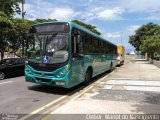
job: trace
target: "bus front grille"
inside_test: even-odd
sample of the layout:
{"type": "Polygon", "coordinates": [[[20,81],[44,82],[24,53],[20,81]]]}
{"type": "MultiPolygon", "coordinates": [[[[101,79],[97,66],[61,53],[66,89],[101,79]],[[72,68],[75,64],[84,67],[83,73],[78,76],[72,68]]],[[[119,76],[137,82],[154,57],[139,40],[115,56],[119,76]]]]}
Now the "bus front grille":
{"type": "Polygon", "coordinates": [[[51,79],[40,78],[36,78],[37,81],[46,83],[50,83],[51,81],[51,79]]]}

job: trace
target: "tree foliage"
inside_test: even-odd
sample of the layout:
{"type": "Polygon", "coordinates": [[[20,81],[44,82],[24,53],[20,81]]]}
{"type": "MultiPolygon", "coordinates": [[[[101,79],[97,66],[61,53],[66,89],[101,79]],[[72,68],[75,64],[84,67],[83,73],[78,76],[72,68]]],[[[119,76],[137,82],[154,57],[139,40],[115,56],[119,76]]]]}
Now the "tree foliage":
{"type": "Polygon", "coordinates": [[[148,53],[150,58],[153,58],[154,56],[154,54],[160,54],[160,35],[156,35],[154,36],[150,36],[146,37],[146,40],[144,40],[142,45],[140,47],[141,51],[144,52],[148,53]]]}
{"type": "Polygon", "coordinates": [[[160,26],[156,24],[152,23],[148,23],[148,24],[142,26],[137,30],[135,31],[135,35],[130,36],[129,41],[129,43],[133,45],[136,49],[137,51],[141,51],[143,53],[148,53],[149,55],[149,57],[153,58],[155,53],[160,53],[160,26]]]}
{"type": "Polygon", "coordinates": [[[20,11],[19,3],[21,3],[25,1],[23,0],[0,0],[0,11],[3,11],[7,16],[12,17],[14,17],[12,16],[16,14],[16,13],[20,14],[21,10],[20,11]]]}
{"type": "Polygon", "coordinates": [[[49,22],[58,21],[55,19],[38,19],[34,20],[36,23],[49,22]]]}
{"type": "Polygon", "coordinates": [[[89,24],[84,23],[78,20],[74,20],[71,22],[73,22],[80,25],[93,32],[99,35],[101,35],[101,34],[97,29],[96,31],[96,26],[93,26],[89,24]]]}
{"type": "Polygon", "coordinates": [[[157,34],[158,34],[159,26],[156,24],[152,23],[148,23],[148,24],[142,26],[137,30],[135,31],[135,35],[130,36],[129,39],[129,43],[133,45],[137,51],[141,51],[140,46],[144,43],[142,42],[147,39],[145,38],[148,36],[153,36],[157,34]]]}
{"type": "Polygon", "coordinates": [[[0,34],[1,32],[0,37],[0,49],[1,57],[3,60],[4,51],[7,46],[7,38],[9,35],[9,33],[12,29],[13,25],[12,21],[8,18],[6,14],[1,11],[0,12],[0,34]]]}
{"type": "Polygon", "coordinates": [[[14,27],[13,28],[10,34],[8,44],[9,42],[9,47],[13,49],[14,51],[13,50],[14,54],[15,54],[17,50],[22,49],[22,57],[24,54],[24,49],[27,43],[26,44],[27,40],[27,32],[29,28],[30,28],[32,24],[36,24],[37,22],[25,19],[24,20],[17,18],[13,20],[14,27]]]}
{"type": "MultiPolygon", "coordinates": [[[[22,56],[24,55],[25,48],[27,45],[27,32],[31,25],[40,23],[45,22],[49,22],[58,21],[55,19],[39,19],[33,20],[23,19],[23,20],[18,18],[14,19],[13,16],[16,14],[20,14],[21,12],[19,4],[25,2],[25,0],[0,0],[0,38],[0,49],[1,57],[3,60],[3,55],[5,50],[7,50],[16,54],[16,51],[19,51],[19,53],[22,53],[18,55],[22,56]]],[[[96,30],[96,27],[82,22],[77,20],[72,21],[82,26],[99,35],[101,34],[100,32],[96,30]]]]}

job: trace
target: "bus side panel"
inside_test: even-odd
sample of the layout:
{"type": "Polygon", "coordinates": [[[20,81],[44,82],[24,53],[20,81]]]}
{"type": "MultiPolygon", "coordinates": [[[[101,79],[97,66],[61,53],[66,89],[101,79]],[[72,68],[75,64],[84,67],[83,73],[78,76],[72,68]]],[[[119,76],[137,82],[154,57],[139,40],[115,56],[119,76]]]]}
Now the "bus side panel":
{"type": "Polygon", "coordinates": [[[93,54],[89,55],[85,55],[84,61],[84,65],[85,73],[89,67],[91,67],[93,71],[92,70],[93,74],[92,72],[92,77],[98,76],[97,75],[102,73],[102,72],[106,71],[108,67],[107,68],[107,63],[109,62],[105,62],[109,60],[105,59],[107,58],[103,59],[104,61],[102,61],[102,56],[103,55],[96,54],[93,54]]]}
{"type": "Polygon", "coordinates": [[[109,70],[110,68],[110,66],[112,59],[110,54],[104,54],[102,55],[101,56],[101,69],[102,67],[101,71],[104,72],[109,70]]]}
{"type": "Polygon", "coordinates": [[[113,60],[112,58],[113,67],[115,68],[117,65],[117,54],[113,54],[113,60]]]}
{"type": "Polygon", "coordinates": [[[80,82],[81,84],[84,80],[85,73],[84,72],[83,64],[83,60],[81,61],[75,61],[71,63],[71,69],[70,84],[71,88],[72,87],[79,84],[80,82]]]}

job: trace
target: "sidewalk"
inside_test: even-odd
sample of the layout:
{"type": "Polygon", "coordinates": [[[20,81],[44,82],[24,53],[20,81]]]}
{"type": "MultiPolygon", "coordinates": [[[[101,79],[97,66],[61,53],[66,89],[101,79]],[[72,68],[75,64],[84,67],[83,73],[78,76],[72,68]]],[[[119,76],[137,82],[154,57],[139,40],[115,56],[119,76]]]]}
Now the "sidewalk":
{"type": "Polygon", "coordinates": [[[51,113],[54,114],[160,114],[160,69],[154,65],[150,64],[146,61],[134,61],[136,62],[131,62],[122,66],[114,71],[106,80],[102,82],[95,88],[89,91],[82,96],[74,100],[67,103],[51,113]]]}

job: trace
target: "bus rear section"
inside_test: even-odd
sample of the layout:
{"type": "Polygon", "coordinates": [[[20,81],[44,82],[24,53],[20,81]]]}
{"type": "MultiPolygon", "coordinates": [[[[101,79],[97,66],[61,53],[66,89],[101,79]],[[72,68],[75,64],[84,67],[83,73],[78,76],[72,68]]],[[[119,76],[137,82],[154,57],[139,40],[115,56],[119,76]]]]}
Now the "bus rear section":
{"type": "Polygon", "coordinates": [[[125,49],[124,46],[117,46],[117,55],[118,53],[117,60],[117,65],[119,66],[124,64],[125,56],[124,57],[125,53],[125,49]]]}

